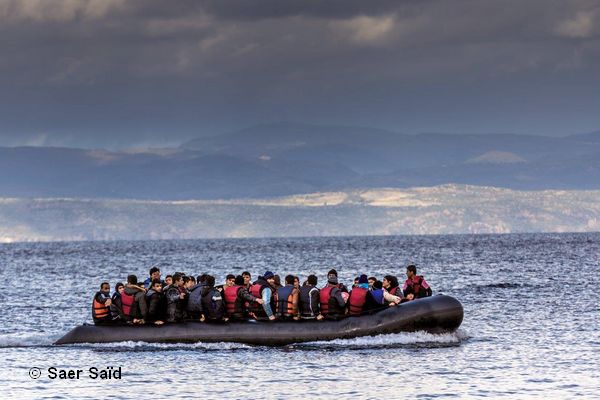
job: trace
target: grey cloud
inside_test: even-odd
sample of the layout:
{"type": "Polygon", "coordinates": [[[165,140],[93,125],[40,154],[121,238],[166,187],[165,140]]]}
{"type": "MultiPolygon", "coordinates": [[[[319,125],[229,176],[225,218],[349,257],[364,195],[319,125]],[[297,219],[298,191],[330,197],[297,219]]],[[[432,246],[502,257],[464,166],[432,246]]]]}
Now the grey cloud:
{"type": "Polygon", "coordinates": [[[557,134],[597,128],[600,120],[588,112],[600,99],[590,88],[598,82],[600,12],[597,1],[434,1],[175,1],[171,2],[131,0],[83,1],[24,0],[0,2],[0,145],[33,142],[117,146],[140,143],[168,143],[257,123],[283,119],[330,123],[372,125],[399,131],[462,130],[477,132],[507,130],[557,134]],[[581,106],[570,106],[565,92],[580,100],[581,106]]]}

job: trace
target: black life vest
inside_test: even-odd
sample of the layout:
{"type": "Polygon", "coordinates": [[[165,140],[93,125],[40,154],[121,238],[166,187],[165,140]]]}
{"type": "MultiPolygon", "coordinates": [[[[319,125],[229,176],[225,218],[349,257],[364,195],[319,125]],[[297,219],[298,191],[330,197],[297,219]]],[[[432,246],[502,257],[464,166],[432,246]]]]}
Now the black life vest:
{"type": "Polygon", "coordinates": [[[313,304],[312,297],[312,293],[315,291],[319,292],[319,289],[313,286],[309,285],[305,285],[300,288],[299,301],[299,306],[300,314],[302,318],[315,318],[319,311],[319,303],[317,299],[317,304],[313,304]]]}
{"type": "Polygon", "coordinates": [[[358,316],[362,314],[364,303],[365,305],[366,297],[369,290],[364,288],[358,287],[354,287],[350,293],[350,296],[348,302],[350,315],[358,316]]]}
{"type": "Polygon", "coordinates": [[[133,308],[135,297],[136,296],[128,294],[124,292],[122,293],[121,294],[121,298],[123,314],[129,317],[131,316],[133,308]]]}
{"type": "MultiPolygon", "coordinates": [[[[94,321],[98,321],[107,320],[111,319],[110,306],[106,305],[106,303],[102,303],[96,300],[97,295],[103,292],[99,292],[93,297],[92,308],[92,316],[94,321]]],[[[108,300],[109,296],[105,296],[108,300]]]]}
{"type": "Polygon", "coordinates": [[[243,300],[238,298],[238,293],[243,287],[239,285],[234,285],[232,286],[224,288],[223,295],[226,306],[226,311],[229,316],[231,316],[243,314],[243,300]]]}
{"type": "Polygon", "coordinates": [[[289,317],[295,315],[295,311],[293,305],[293,295],[294,285],[287,285],[277,289],[277,317],[289,317]]]}

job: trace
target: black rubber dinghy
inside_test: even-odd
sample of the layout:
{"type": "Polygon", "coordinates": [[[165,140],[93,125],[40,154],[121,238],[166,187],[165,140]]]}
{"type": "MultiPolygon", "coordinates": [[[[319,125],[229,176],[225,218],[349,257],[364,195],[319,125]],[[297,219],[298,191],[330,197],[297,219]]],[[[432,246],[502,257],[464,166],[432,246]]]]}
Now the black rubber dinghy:
{"type": "Polygon", "coordinates": [[[235,342],[255,345],[280,346],[296,343],[360,337],[403,332],[422,331],[440,333],[456,331],[463,319],[463,308],[460,302],[451,296],[437,295],[430,297],[416,300],[382,310],[373,314],[346,318],[336,321],[231,322],[222,324],[191,322],[158,326],[149,325],[143,326],[105,326],[83,325],[75,328],[57,341],[55,345],[82,343],[104,343],[128,341],[139,341],[152,343],[235,342]]]}

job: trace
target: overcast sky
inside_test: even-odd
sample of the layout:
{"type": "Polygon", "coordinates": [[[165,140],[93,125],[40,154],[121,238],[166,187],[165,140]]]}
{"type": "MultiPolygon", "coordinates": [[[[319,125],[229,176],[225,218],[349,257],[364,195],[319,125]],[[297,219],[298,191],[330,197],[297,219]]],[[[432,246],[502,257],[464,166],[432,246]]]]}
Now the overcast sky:
{"type": "Polygon", "coordinates": [[[1,0],[0,5],[0,145],[57,145],[114,148],[126,146],[169,146],[194,137],[216,134],[260,123],[282,121],[369,126],[405,133],[434,132],[463,133],[521,133],[560,135],[600,130],[600,0],[498,0],[314,1],[272,0],[268,1],[60,0],[1,0]]]}

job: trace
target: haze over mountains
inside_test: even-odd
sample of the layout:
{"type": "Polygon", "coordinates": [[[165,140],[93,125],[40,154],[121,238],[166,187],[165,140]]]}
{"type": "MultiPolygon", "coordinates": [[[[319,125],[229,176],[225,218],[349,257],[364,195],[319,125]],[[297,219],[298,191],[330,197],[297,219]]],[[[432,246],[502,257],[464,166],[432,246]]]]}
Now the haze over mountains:
{"type": "Polygon", "coordinates": [[[559,189],[565,190],[600,189],[600,131],[558,138],[532,135],[488,134],[484,135],[432,134],[407,135],[373,128],[310,125],[294,123],[279,123],[257,126],[223,135],[196,139],[173,149],[144,149],[120,151],[41,147],[0,147],[0,197],[59,197],[164,200],[259,198],[317,192],[384,187],[403,188],[456,183],[526,190],[559,189]]]}

